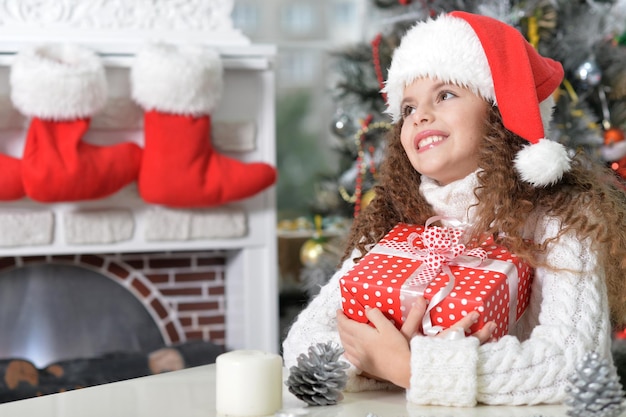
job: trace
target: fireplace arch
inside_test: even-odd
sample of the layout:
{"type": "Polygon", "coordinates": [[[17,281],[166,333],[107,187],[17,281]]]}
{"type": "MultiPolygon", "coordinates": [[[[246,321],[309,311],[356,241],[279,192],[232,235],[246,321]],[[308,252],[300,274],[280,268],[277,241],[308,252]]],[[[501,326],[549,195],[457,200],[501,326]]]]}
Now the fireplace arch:
{"type": "Polygon", "coordinates": [[[57,263],[34,263],[0,272],[0,336],[0,357],[19,357],[29,360],[38,366],[44,366],[58,360],[92,357],[112,352],[127,351],[150,352],[163,346],[165,341],[153,317],[139,299],[117,282],[96,271],[80,266],[57,263]]]}

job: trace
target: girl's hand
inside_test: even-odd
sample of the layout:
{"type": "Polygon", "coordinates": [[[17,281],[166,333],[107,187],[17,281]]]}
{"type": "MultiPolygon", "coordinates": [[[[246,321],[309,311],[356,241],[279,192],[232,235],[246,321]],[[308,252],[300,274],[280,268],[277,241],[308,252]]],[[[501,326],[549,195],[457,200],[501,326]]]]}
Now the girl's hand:
{"type": "MultiPolygon", "coordinates": [[[[435,336],[450,339],[457,337],[461,333],[460,337],[468,336],[471,327],[476,323],[480,316],[478,312],[472,311],[449,328],[442,331],[435,336]]],[[[424,335],[421,328],[421,324],[427,307],[427,302],[423,296],[416,297],[416,299],[411,310],[408,315],[402,327],[402,332],[405,333],[405,326],[407,331],[411,328],[416,330],[417,334],[424,335]]],[[[495,322],[488,322],[480,329],[470,336],[478,338],[481,344],[492,340],[492,335],[496,328],[495,322]]],[[[409,334],[409,341],[411,336],[409,334]]]]}
{"type": "MultiPolygon", "coordinates": [[[[438,333],[436,337],[451,338],[455,337],[454,333],[458,332],[462,332],[461,337],[467,336],[472,325],[474,325],[479,318],[479,313],[475,311],[472,311],[459,321],[453,326],[438,333]]],[[[496,328],[496,324],[493,322],[488,322],[480,329],[471,335],[472,336],[478,338],[481,344],[490,341],[493,333],[496,328]]]]}
{"type": "Polygon", "coordinates": [[[376,379],[389,381],[401,387],[408,388],[410,375],[410,349],[407,337],[400,331],[377,309],[366,309],[366,316],[375,327],[355,321],[347,317],[341,310],[337,311],[338,330],[346,359],[358,368],[362,370],[365,375],[376,379]]]}
{"type": "MultiPolygon", "coordinates": [[[[374,326],[357,322],[348,318],[341,310],[337,310],[338,329],[346,359],[363,371],[363,375],[382,380],[386,380],[408,389],[410,376],[410,339],[415,336],[424,336],[421,325],[427,306],[426,300],[422,297],[417,297],[402,326],[399,331],[377,308],[366,310],[366,316],[374,326]]],[[[449,338],[460,331],[466,335],[479,316],[478,312],[471,312],[450,328],[439,333],[436,337],[449,338]]],[[[478,338],[481,344],[491,340],[493,332],[496,327],[495,323],[489,322],[471,336],[478,338]]]]}

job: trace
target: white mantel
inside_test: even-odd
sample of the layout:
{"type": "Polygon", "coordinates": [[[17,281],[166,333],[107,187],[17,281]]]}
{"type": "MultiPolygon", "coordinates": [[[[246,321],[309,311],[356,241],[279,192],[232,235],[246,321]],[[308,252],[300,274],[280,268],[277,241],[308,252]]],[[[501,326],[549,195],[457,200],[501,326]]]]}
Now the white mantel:
{"type": "Polygon", "coordinates": [[[3,30],[3,41],[10,47],[18,47],[23,42],[37,42],[41,40],[40,34],[45,32],[47,40],[51,42],[75,41],[78,37],[84,45],[95,47],[105,53],[133,53],[138,44],[145,41],[194,42],[224,46],[236,46],[249,45],[250,41],[241,32],[234,28],[231,16],[234,4],[233,0],[63,0],[56,1],[35,0],[0,0],[0,26],[3,30]]]}

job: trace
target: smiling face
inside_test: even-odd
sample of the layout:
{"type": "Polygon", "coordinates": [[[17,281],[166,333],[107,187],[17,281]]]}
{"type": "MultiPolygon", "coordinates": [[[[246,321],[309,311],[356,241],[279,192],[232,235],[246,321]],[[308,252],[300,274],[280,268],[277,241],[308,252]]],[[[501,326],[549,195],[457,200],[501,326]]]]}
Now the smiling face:
{"type": "Polygon", "coordinates": [[[486,122],[489,105],[484,99],[465,88],[427,78],[419,78],[405,88],[401,105],[402,116],[404,120],[401,132],[401,143],[412,165],[418,172],[435,180],[442,185],[464,178],[478,168],[478,146],[486,132],[486,122]]]}

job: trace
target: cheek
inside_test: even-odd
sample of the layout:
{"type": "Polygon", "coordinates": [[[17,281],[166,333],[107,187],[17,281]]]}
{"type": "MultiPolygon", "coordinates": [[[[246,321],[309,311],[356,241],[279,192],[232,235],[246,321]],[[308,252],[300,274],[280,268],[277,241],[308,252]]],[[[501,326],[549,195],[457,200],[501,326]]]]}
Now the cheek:
{"type": "Polygon", "coordinates": [[[467,143],[469,150],[473,151],[470,153],[477,153],[480,146],[487,132],[486,122],[476,116],[476,119],[482,121],[479,123],[477,123],[471,126],[469,131],[471,139],[467,143]]]}
{"type": "Polygon", "coordinates": [[[403,148],[406,152],[413,148],[413,143],[412,136],[411,132],[403,127],[401,131],[400,138],[401,143],[403,148]]]}

